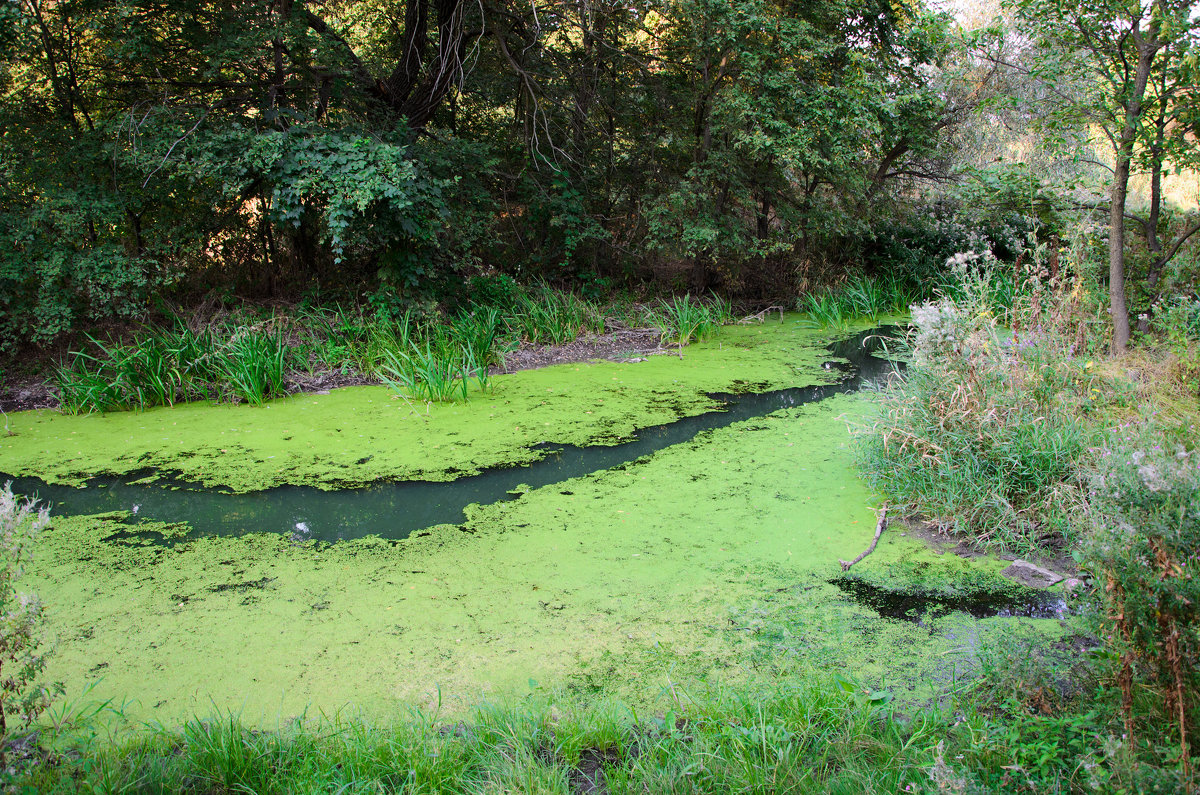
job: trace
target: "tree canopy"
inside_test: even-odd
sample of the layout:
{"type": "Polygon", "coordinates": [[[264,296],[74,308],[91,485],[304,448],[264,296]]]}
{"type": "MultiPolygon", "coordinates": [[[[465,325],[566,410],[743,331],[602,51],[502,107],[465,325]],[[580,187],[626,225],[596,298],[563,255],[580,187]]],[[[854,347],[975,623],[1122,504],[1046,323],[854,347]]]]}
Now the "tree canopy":
{"type": "Polygon", "coordinates": [[[870,217],[903,195],[913,180],[945,178],[950,132],[971,100],[954,65],[950,20],[913,2],[793,4],[771,0],[563,0],[517,4],[455,0],[212,2],[193,0],[20,0],[0,8],[0,164],[0,267],[8,333],[48,339],[78,323],[139,312],[164,289],[230,289],[257,296],[319,289],[413,293],[477,270],[606,284],[638,273],[658,274],[680,287],[764,294],[791,290],[803,263],[842,263],[870,234],[870,217]]]}

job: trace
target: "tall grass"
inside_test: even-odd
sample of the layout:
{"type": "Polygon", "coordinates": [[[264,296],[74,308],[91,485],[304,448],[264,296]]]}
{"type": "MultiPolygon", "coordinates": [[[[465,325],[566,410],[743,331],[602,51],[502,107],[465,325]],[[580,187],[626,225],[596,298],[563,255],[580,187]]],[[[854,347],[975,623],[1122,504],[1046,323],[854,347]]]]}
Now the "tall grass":
{"type": "Polygon", "coordinates": [[[90,337],[91,350],[74,352],[53,373],[63,412],[70,414],[138,409],[172,405],[179,400],[238,400],[257,405],[270,398],[285,394],[285,377],[296,357],[279,332],[241,327],[196,332],[185,329],[149,329],[127,344],[105,343],[90,337]]]}
{"type": "Polygon", "coordinates": [[[525,291],[519,294],[513,304],[511,313],[506,319],[509,328],[521,338],[533,343],[565,344],[586,333],[599,333],[604,331],[604,315],[596,304],[569,292],[554,290],[544,286],[539,289],[525,291]]]}
{"type": "MultiPolygon", "coordinates": [[[[73,414],[168,406],[182,400],[238,401],[254,404],[285,393],[288,371],[335,371],[375,378],[417,399],[440,402],[465,398],[472,381],[484,392],[492,387],[492,367],[503,366],[505,354],[522,342],[566,345],[581,335],[605,331],[607,314],[600,306],[573,293],[541,285],[514,291],[503,306],[470,305],[450,317],[412,307],[397,316],[338,306],[310,309],[248,322],[228,318],[195,332],[178,320],[172,328],[147,328],[126,344],[90,339],[85,349],[70,353],[54,374],[63,412],[73,414]]],[[[653,324],[662,329],[664,340],[680,345],[709,336],[717,327],[732,320],[730,303],[715,297],[702,303],[684,295],[651,309],[636,304],[621,308],[616,326],[653,324]]]]}
{"type": "Polygon", "coordinates": [[[894,501],[980,540],[1020,549],[1062,538],[1070,532],[1071,518],[1082,500],[1083,478],[1091,450],[1101,440],[1102,424],[1096,420],[1107,408],[1128,401],[1129,393],[1119,384],[1100,376],[1093,362],[1073,354],[1070,344],[1055,335],[1029,333],[1016,338],[999,327],[992,309],[993,285],[985,274],[966,280],[961,299],[914,307],[909,368],[882,394],[880,418],[860,435],[861,468],[869,481],[894,501]]]}
{"type": "Polygon", "coordinates": [[[462,350],[447,349],[427,341],[422,345],[412,344],[408,351],[385,351],[385,363],[379,367],[379,375],[393,390],[406,393],[418,399],[431,402],[448,402],[458,399],[466,400],[468,396],[468,379],[470,374],[466,353],[462,350]]]}
{"type": "Polygon", "coordinates": [[[654,314],[654,322],[660,329],[663,342],[682,346],[694,341],[701,341],[710,337],[723,325],[732,322],[732,309],[730,303],[714,295],[707,303],[693,298],[689,294],[669,300],[661,300],[654,314]]]}
{"type": "Polygon", "coordinates": [[[876,321],[880,316],[906,313],[911,304],[933,294],[922,290],[918,286],[892,275],[878,278],[855,277],[836,287],[804,294],[799,300],[798,307],[814,325],[841,330],[846,329],[851,323],[862,320],[876,321]]]}

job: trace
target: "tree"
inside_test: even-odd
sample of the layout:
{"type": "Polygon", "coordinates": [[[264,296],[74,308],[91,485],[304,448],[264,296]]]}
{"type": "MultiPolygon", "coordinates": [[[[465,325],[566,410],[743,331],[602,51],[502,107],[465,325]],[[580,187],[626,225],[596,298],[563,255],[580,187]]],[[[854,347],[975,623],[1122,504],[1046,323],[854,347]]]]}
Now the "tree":
{"type": "MultiPolygon", "coordinates": [[[[1015,4],[1026,32],[1032,36],[1037,49],[1032,71],[1050,85],[1071,85],[1079,90],[1056,90],[1054,110],[1047,117],[1061,124],[1083,124],[1092,126],[1107,139],[1113,158],[1113,174],[1109,189],[1109,286],[1114,352],[1124,352],[1131,336],[1127,301],[1125,252],[1128,185],[1138,153],[1152,144],[1156,126],[1151,120],[1161,113],[1164,134],[1174,124],[1180,103],[1194,102],[1195,83],[1185,83],[1168,77],[1173,71],[1165,62],[1179,58],[1194,64],[1200,20],[1194,17],[1190,0],[1098,0],[1068,5],[1054,0],[1017,0],[1015,4]],[[1156,71],[1164,78],[1163,90],[1149,94],[1156,71]]],[[[1160,145],[1158,164],[1152,168],[1158,173],[1171,151],[1160,145]]],[[[1173,244],[1165,250],[1171,254],[1179,248],[1173,244]]]]}

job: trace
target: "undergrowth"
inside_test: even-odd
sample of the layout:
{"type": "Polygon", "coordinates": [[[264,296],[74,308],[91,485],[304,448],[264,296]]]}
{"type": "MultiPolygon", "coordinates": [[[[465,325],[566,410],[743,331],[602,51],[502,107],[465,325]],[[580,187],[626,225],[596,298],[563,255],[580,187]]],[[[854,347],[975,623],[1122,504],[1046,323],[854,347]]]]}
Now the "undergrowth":
{"type": "Polygon", "coordinates": [[[659,327],[665,342],[682,345],[705,338],[733,319],[730,303],[716,297],[702,302],[686,296],[651,307],[627,301],[606,306],[572,293],[538,285],[508,290],[493,305],[468,302],[446,315],[431,307],[389,311],[334,306],[274,314],[264,318],[227,317],[194,330],[178,319],[168,328],[149,328],[120,343],[89,337],[85,348],[71,352],[52,374],[62,411],[71,414],[143,409],[194,400],[258,403],[286,394],[294,373],[332,372],[382,381],[406,396],[423,401],[441,402],[468,398],[471,382],[484,391],[491,388],[493,368],[503,368],[506,354],[523,343],[560,345],[607,329],[659,327]]]}
{"type": "Polygon", "coordinates": [[[1057,335],[1044,330],[1014,331],[1000,327],[992,310],[993,294],[989,279],[965,277],[962,295],[913,308],[913,329],[908,340],[909,367],[882,393],[880,419],[859,433],[860,467],[872,485],[909,510],[917,511],[976,540],[1020,551],[1055,543],[1071,534],[1071,519],[1081,501],[1082,475],[1092,449],[1101,442],[1106,411],[1129,402],[1130,392],[1119,382],[1102,376],[1093,359],[1078,354],[1057,335]]]}
{"type": "Polygon", "coordinates": [[[710,337],[724,325],[733,322],[733,313],[730,303],[714,295],[708,302],[693,299],[689,294],[668,300],[661,300],[653,316],[653,322],[660,328],[662,343],[684,346],[694,341],[701,341],[710,337]]]}
{"type": "Polygon", "coordinates": [[[69,414],[150,408],[190,400],[235,400],[256,404],[284,394],[286,372],[297,363],[296,353],[277,329],[238,326],[194,332],[184,327],[173,329],[149,329],[127,344],[106,343],[89,336],[90,350],[73,352],[53,373],[63,411],[69,414]]]}
{"type": "Polygon", "coordinates": [[[813,325],[844,331],[854,322],[865,320],[876,321],[880,316],[905,314],[910,306],[933,292],[924,290],[919,286],[893,275],[880,278],[856,277],[836,286],[803,294],[797,302],[797,307],[813,325]]]}
{"type": "Polygon", "coordinates": [[[76,728],[55,740],[58,750],[33,753],[8,774],[8,787],[41,792],[209,792],[586,793],[719,793],[1076,792],[1113,791],[1149,784],[1148,771],[1165,784],[1181,784],[1177,772],[1137,770],[1120,738],[1096,713],[1048,715],[1012,700],[1007,715],[983,713],[968,702],[907,716],[894,713],[884,700],[841,676],[828,680],[784,683],[767,693],[714,687],[694,696],[669,683],[659,712],[644,715],[614,700],[531,697],[516,702],[478,705],[466,720],[446,722],[435,713],[416,711],[392,723],[342,716],[291,720],[273,731],[254,731],[232,715],[190,720],[180,727],[120,731],[113,737],[76,728]]]}
{"type": "MultiPolygon", "coordinates": [[[[997,299],[995,279],[959,258],[959,290],[937,302],[914,307],[907,370],[882,391],[879,419],[858,433],[861,469],[868,480],[899,507],[925,516],[977,542],[1025,553],[1073,556],[1091,603],[1084,616],[1090,621],[1096,667],[1094,715],[1072,708],[1063,719],[1117,723],[1126,752],[1148,762],[1136,791],[1176,791],[1193,785],[1190,756],[1200,717],[1200,627],[1195,609],[1200,593],[1200,469],[1197,405],[1182,409],[1175,392],[1194,388],[1184,362],[1192,341],[1190,299],[1179,299],[1160,314],[1180,321],[1160,360],[1173,363],[1167,371],[1145,350],[1118,357],[1105,354],[1108,332],[1098,280],[1088,276],[1083,248],[1071,244],[1065,272],[1048,278],[1034,266],[1022,293],[997,299]]],[[[1087,746],[1087,732],[1070,723],[1041,740],[1087,746]]],[[[1024,719],[1010,716],[1009,729],[1016,732],[1024,719]]]]}

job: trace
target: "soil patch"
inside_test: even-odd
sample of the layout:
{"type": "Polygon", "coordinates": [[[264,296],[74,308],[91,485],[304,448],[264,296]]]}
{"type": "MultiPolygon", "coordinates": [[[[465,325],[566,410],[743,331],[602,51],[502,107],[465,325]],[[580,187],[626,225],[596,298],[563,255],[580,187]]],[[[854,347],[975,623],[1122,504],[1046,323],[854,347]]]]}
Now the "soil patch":
{"type": "Polygon", "coordinates": [[[612,750],[604,751],[596,749],[586,749],[581,752],[578,766],[572,769],[570,773],[569,782],[572,792],[578,795],[606,795],[609,791],[605,782],[604,770],[606,766],[613,766],[621,763],[622,759],[620,754],[612,750]]]}
{"type": "Polygon", "coordinates": [[[32,380],[8,385],[0,386],[0,411],[9,412],[15,412],[36,409],[54,408],[59,405],[58,399],[45,382],[32,380]]]}
{"type": "Polygon", "coordinates": [[[674,353],[677,349],[661,347],[661,333],[656,329],[620,330],[598,335],[588,335],[562,345],[551,345],[524,343],[515,350],[505,354],[503,368],[497,368],[497,372],[514,372],[560,364],[585,362],[600,359],[616,361],[628,361],[663,353],[674,353]]]}

